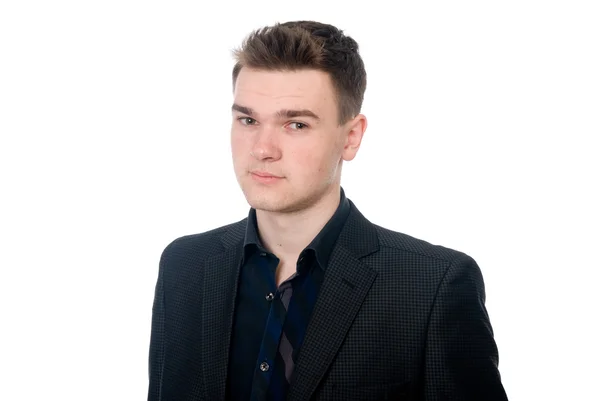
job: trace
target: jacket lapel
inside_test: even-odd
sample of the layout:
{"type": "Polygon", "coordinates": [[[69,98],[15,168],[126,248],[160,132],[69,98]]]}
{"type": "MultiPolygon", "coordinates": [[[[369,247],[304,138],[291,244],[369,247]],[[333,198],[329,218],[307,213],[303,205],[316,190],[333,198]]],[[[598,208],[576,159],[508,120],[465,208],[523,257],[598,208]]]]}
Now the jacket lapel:
{"type": "Polygon", "coordinates": [[[204,269],[202,313],[202,342],[200,346],[202,358],[205,395],[206,400],[224,400],[225,396],[230,343],[238,281],[239,272],[243,248],[243,231],[245,227],[245,219],[227,231],[221,239],[227,251],[207,259],[204,269]]]}
{"type": "Polygon", "coordinates": [[[334,248],[319,295],[295,368],[294,378],[289,390],[288,401],[304,401],[309,399],[326,373],[354,320],[377,274],[377,273],[359,259],[378,250],[378,239],[374,226],[363,217],[351,201],[351,212],[334,248]]]}

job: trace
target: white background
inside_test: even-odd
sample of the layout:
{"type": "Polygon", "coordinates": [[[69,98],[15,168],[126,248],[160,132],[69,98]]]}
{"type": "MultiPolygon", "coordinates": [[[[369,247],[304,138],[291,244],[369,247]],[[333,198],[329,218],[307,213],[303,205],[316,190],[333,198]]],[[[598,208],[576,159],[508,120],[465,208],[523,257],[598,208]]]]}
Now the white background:
{"type": "Polygon", "coordinates": [[[143,400],[146,396],[151,307],[160,253],[171,240],[185,234],[200,232],[244,218],[249,208],[234,178],[229,151],[232,51],[250,30],[279,21],[313,19],[335,24],[358,41],[368,72],[368,87],[363,110],[370,122],[357,158],[345,166],[342,183],[347,194],[372,222],[470,254],[478,261],[486,280],[487,304],[500,353],[500,370],[510,400],[598,400],[599,348],[598,307],[599,230],[600,38],[600,14],[595,2],[562,1],[440,2],[399,3],[332,1],[219,2],[203,6],[199,2],[115,1],[13,1],[0,4],[0,269],[0,400],[143,400]]]}

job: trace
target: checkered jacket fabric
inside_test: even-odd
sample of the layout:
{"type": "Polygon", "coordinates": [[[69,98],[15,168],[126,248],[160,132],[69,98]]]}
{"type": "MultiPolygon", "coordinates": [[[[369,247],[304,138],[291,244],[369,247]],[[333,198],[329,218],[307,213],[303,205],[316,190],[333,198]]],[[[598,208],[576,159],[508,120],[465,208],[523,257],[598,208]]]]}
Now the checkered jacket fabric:
{"type": "MultiPolygon", "coordinates": [[[[431,244],[368,222],[351,200],[351,211],[330,258],[324,281],[299,354],[288,395],[290,401],[360,400],[487,401],[507,400],[498,369],[498,351],[486,308],[484,283],[480,269],[474,260],[464,253],[431,244]]],[[[244,234],[247,218],[238,222],[203,233],[178,238],[166,247],[161,257],[153,307],[149,360],[148,401],[205,401],[224,400],[231,333],[244,234]]]]}

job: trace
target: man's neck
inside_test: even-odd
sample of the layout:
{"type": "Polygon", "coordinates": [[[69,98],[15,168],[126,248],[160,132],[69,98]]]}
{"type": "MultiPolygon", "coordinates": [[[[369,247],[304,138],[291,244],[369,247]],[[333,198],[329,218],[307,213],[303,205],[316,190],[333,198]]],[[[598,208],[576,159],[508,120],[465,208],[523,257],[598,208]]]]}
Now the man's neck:
{"type": "Polygon", "coordinates": [[[294,213],[273,213],[260,210],[256,210],[258,229],[261,241],[265,248],[287,262],[295,262],[300,253],[317,235],[332,217],[339,205],[340,197],[340,186],[336,185],[331,189],[316,203],[310,207],[294,213]]]}

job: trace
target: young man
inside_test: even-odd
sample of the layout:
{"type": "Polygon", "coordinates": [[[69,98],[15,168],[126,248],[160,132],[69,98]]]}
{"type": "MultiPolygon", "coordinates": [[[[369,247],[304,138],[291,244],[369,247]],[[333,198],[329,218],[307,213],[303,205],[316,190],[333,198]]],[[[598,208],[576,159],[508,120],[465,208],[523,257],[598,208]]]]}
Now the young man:
{"type": "Polygon", "coordinates": [[[175,240],[162,253],[154,303],[150,355],[149,400],[179,401],[194,400],[467,400],[480,401],[507,400],[498,371],[498,353],[485,305],[484,282],[476,262],[465,254],[421,241],[370,223],[347,197],[340,185],[342,163],[355,158],[368,122],[360,112],[367,76],[355,41],[333,26],[309,21],[282,23],[253,32],[235,53],[231,139],[233,163],[239,185],[251,207],[247,218],[233,224],[175,240]]]}

